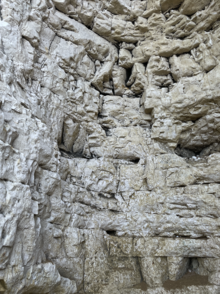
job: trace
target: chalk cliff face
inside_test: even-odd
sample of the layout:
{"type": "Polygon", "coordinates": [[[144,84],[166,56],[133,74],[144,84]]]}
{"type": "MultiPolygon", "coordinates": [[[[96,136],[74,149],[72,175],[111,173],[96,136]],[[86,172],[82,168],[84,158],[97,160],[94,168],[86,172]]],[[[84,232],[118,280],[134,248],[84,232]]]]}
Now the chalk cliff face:
{"type": "Polygon", "coordinates": [[[220,293],[220,0],[1,0],[0,43],[0,198],[0,293],[9,294],[117,294],[220,293]],[[168,280],[177,281],[189,270],[208,277],[208,283],[174,290],[164,289],[164,282],[168,280]],[[141,281],[148,287],[146,291],[140,290],[141,281]]]}

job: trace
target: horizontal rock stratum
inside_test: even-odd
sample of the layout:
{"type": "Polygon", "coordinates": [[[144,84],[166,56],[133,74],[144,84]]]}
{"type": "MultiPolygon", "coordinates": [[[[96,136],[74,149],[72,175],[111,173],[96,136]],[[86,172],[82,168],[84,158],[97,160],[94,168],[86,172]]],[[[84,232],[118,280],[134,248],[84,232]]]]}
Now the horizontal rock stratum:
{"type": "Polygon", "coordinates": [[[0,294],[203,294],[220,294],[220,0],[0,0],[0,219],[0,294]]]}

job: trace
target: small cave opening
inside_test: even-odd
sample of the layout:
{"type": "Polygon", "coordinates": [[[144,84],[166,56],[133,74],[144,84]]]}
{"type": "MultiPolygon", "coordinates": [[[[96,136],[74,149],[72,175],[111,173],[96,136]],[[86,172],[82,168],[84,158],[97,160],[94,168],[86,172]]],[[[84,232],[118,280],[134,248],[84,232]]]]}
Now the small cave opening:
{"type": "Polygon", "coordinates": [[[6,289],[7,289],[6,286],[5,281],[1,279],[0,280],[0,294],[3,293],[1,294],[5,293],[6,289]]]}
{"type": "Polygon", "coordinates": [[[140,160],[140,158],[137,158],[135,159],[129,161],[135,164],[138,164],[140,160]]]}
{"type": "Polygon", "coordinates": [[[208,276],[205,276],[198,274],[199,263],[197,258],[188,258],[188,265],[183,276],[175,281],[171,280],[168,280],[163,283],[163,287],[167,290],[182,289],[189,286],[206,286],[211,285],[208,280],[208,276]]]}
{"type": "Polygon", "coordinates": [[[198,147],[198,146],[192,149],[184,148],[179,145],[176,147],[175,152],[178,156],[185,158],[193,158],[191,157],[203,158],[212,154],[220,152],[220,143],[217,143],[217,142],[207,146],[202,146],[198,147]]]}
{"type": "Polygon", "coordinates": [[[64,145],[59,145],[59,148],[61,157],[70,158],[68,159],[75,158],[86,158],[83,154],[82,152],[78,152],[74,153],[67,150],[66,150],[64,145]]]}
{"type": "MultiPolygon", "coordinates": [[[[198,258],[194,257],[193,258],[189,257],[184,257],[185,261],[185,263],[183,263],[183,268],[179,269],[182,273],[183,274],[178,277],[180,278],[176,277],[176,280],[171,280],[169,279],[170,275],[170,270],[168,275],[167,276],[167,280],[163,282],[163,287],[164,289],[169,291],[169,290],[173,291],[174,290],[184,289],[185,287],[194,286],[209,286],[211,285],[208,280],[208,276],[206,276],[199,274],[199,265],[198,258]]],[[[133,289],[139,289],[143,291],[148,291],[153,288],[150,286],[145,282],[143,276],[142,279],[140,283],[133,286],[133,289]]]]}
{"type": "Polygon", "coordinates": [[[107,230],[106,233],[111,236],[116,236],[116,231],[114,230],[107,230]]]}
{"type": "Polygon", "coordinates": [[[183,148],[179,145],[178,145],[175,150],[175,153],[179,156],[185,158],[190,158],[194,157],[199,156],[201,151],[200,150],[198,151],[192,150],[185,148],[183,148]]]}
{"type": "Polygon", "coordinates": [[[132,74],[132,66],[131,68],[127,68],[126,71],[126,79],[125,84],[127,84],[127,83],[130,78],[132,74]]]}
{"type": "Polygon", "coordinates": [[[101,113],[98,113],[98,119],[101,119],[106,118],[102,115],[101,114],[101,113]]]}
{"type": "Polygon", "coordinates": [[[105,132],[106,136],[111,136],[111,129],[102,125],[101,126],[102,128],[105,132]]]}

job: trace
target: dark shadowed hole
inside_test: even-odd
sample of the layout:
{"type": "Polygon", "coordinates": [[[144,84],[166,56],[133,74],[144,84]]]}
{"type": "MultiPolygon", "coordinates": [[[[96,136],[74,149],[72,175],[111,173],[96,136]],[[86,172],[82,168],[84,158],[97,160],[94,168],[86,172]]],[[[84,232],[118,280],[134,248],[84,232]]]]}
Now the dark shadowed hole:
{"type": "Polygon", "coordinates": [[[217,142],[210,145],[198,146],[193,149],[190,149],[182,148],[179,144],[175,150],[175,153],[179,156],[185,158],[191,158],[195,156],[202,157],[204,157],[217,152],[220,152],[220,144],[217,142]]]}
{"type": "Polygon", "coordinates": [[[110,230],[106,231],[107,234],[113,236],[117,235],[116,234],[116,231],[114,230],[110,230]]]}
{"type": "Polygon", "coordinates": [[[6,289],[6,286],[4,280],[0,280],[0,293],[4,293],[6,289]]]}
{"type": "Polygon", "coordinates": [[[98,116],[99,119],[103,119],[105,117],[99,113],[98,116]]]}
{"type": "Polygon", "coordinates": [[[61,157],[70,158],[85,158],[82,153],[83,152],[70,153],[72,152],[66,151],[65,151],[64,147],[66,146],[62,145],[59,145],[60,148],[59,148],[61,155],[61,157]]]}
{"type": "Polygon", "coordinates": [[[138,159],[130,160],[130,161],[136,164],[138,164],[140,160],[140,158],[136,158],[138,159]]]}
{"type": "Polygon", "coordinates": [[[189,149],[183,148],[182,148],[179,144],[175,150],[175,153],[179,156],[185,158],[193,158],[191,157],[199,155],[200,151],[199,152],[193,151],[189,149]]]}
{"type": "Polygon", "coordinates": [[[126,70],[126,85],[128,81],[131,76],[132,72],[132,67],[127,69],[126,70]]]}
{"type": "Polygon", "coordinates": [[[108,136],[111,136],[111,132],[109,128],[102,126],[102,128],[105,132],[107,137],[108,136]]]}
{"type": "MultiPolygon", "coordinates": [[[[174,239],[177,238],[181,239],[185,239],[190,240],[188,239],[192,240],[192,239],[190,236],[186,237],[188,236],[174,235],[173,239],[174,237],[174,239]]],[[[199,240],[198,239],[202,240],[206,240],[209,239],[205,236],[201,236],[199,237],[195,238],[197,237],[193,237],[193,239],[199,240]]],[[[177,216],[179,217],[178,213],[177,216]]],[[[186,186],[181,186],[184,187],[186,186]]]]}
{"type": "Polygon", "coordinates": [[[5,229],[3,229],[2,234],[2,239],[5,239],[6,235],[6,233],[5,229]]]}

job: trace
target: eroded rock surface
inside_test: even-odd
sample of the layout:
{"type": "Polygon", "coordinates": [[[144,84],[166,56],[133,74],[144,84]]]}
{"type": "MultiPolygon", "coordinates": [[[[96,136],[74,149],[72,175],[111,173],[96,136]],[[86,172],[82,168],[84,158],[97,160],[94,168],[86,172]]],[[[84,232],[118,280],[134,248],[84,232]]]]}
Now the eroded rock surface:
{"type": "Polygon", "coordinates": [[[145,294],[220,293],[220,0],[94,0],[1,0],[0,41],[0,210],[0,293],[9,294],[145,294]],[[163,285],[167,281],[177,282],[189,271],[208,277],[207,284],[193,284],[177,289],[168,289],[163,285]]]}

